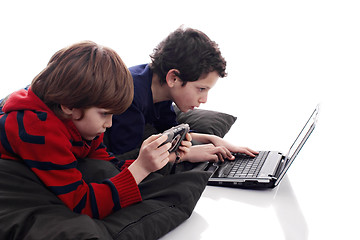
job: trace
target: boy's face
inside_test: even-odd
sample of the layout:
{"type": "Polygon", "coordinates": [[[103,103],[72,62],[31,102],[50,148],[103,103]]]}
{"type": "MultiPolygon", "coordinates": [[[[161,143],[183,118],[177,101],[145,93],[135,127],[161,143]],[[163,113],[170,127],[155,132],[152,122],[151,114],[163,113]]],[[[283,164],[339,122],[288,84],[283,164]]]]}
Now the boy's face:
{"type": "Polygon", "coordinates": [[[214,86],[219,78],[218,72],[214,71],[204,77],[192,82],[187,82],[185,86],[182,86],[183,81],[176,81],[175,86],[171,89],[171,93],[173,100],[178,107],[182,112],[186,112],[200,106],[200,104],[207,102],[208,93],[210,89],[214,86]]]}
{"type": "Polygon", "coordinates": [[[82,110],[78,109],[72,109],[73,113],[72,114],[73,122],[83,138],[86,140],[91,140],[105,132],[106,128],[112,127],[112,118],[113,114],[109,113],[109,111],[105,109],[95,107],[91,107],[91,108],[84,110],[83,118],[79,119],[81,115],[82,110]]]}

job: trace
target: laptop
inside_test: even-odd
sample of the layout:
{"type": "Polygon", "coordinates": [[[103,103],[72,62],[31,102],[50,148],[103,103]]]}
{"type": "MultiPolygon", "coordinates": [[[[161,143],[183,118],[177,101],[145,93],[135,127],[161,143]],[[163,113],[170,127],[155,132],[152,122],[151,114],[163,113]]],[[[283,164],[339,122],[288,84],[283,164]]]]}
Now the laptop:
{"type": "Polygon", "coordinates": [[[260,151],[256,157],[251,157],[247,155],[238,153],[234,154],[236,160],[225,160],[223,163],[219,162],[215,163],[209,162],[204,163],[196,167],[196,170],[207,171],[212,173],[207,185],[228,187],[249,188],[253,189],[262,188],[275,188],[280,182],[313,131],[317,122],[319,110],[319,106],[318,104],[290,148],[286,155],[284,155],[280,152],[276,151],[260,151]]]}

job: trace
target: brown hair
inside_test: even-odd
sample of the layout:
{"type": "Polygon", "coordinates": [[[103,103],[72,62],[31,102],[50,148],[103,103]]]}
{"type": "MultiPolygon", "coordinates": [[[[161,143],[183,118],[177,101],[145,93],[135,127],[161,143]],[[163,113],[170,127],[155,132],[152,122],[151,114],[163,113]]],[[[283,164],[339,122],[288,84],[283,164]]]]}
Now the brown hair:
{"type": "Polygon", "coordinates": [[[133,99],[134,94],[132,77],[126,66],[116,52],[110,48],[104,47],[90,41],[84,41],[62,49],[55,53],[50,60],[46,68],[34,78],[30,87],[33,92],[59,117],[64,117],[60,104],[70,108],[86,109],[92,107],[96,107],[108,109],[114,114],[121,114],[129,107],[133,99]]]}

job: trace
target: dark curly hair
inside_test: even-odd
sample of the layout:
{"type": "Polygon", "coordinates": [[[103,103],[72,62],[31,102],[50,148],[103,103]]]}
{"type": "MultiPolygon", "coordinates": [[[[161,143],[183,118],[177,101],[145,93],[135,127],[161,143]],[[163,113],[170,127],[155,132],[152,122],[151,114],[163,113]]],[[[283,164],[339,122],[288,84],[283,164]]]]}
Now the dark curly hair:
{"type": "Polygon", "coordinates": [[[196,81],[201,77],[211,72],[216,71],[219,75],[219,77],[224,77],[227,75],[226,71],[226,61],[222,56],[217,44],[213,41],[205,34],[198,30],[190,28],[184,29],[181,27],[173,32],[158,45],[150,56],[152,61],[150,67],[153,72],[159,76],[161,85],[165,82],[166,76],[169,70],[176,69],[180,72],[174,73],[182,80],[184,85],[189,81],[196,81]]]}

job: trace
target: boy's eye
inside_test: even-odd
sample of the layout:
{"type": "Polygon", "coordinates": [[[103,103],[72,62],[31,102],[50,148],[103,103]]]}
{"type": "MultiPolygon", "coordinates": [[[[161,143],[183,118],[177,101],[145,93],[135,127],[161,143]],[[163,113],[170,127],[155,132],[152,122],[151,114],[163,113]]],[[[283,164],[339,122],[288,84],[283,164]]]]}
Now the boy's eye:
{"type": "Polygon", "coordinates": [[[104,116],[107,116],[112,114],[108,112],[107,112],[101,112],[100,114],[104,116]]]}

